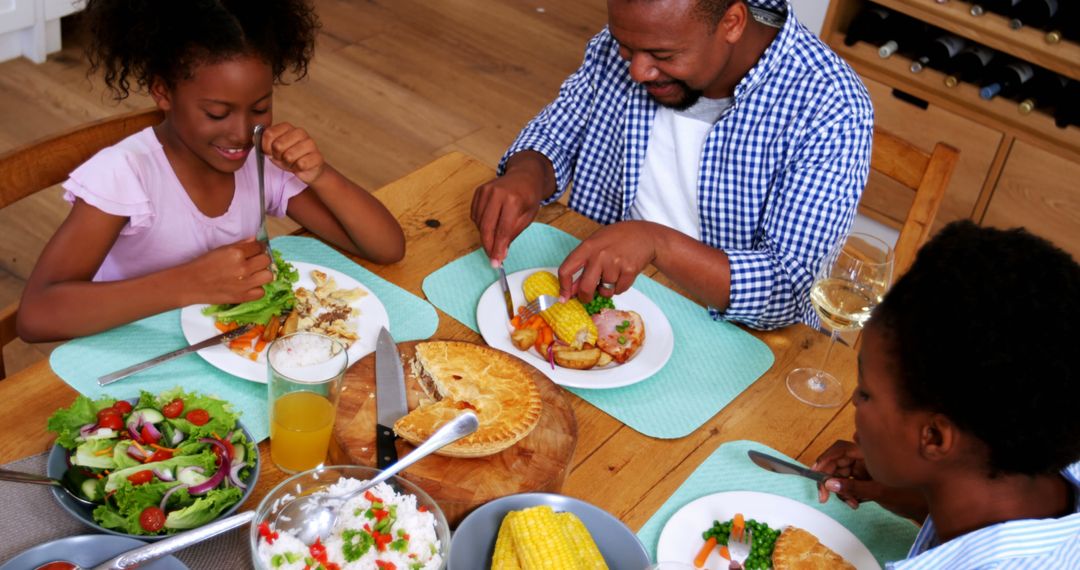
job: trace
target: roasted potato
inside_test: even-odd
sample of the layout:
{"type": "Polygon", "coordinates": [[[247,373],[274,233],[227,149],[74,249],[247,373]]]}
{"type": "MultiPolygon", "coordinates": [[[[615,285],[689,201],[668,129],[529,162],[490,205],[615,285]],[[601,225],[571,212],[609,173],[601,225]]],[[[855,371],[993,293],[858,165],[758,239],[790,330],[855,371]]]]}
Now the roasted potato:
{"type": "Polygon", "coordinates": [[[513,344],[517,348],[524,351],[529,349],[536,341],[539,334],[537,329],[533,328],[521,328],[513,331],[510,336],[513,344]]]}
{"type": "Polygon", "coordinates": [[[595,366],[601,357],[602,351],[590,345],[586,344],[582,349],[574,349],[568,346],[556,346],[553,350],[554,361],[560,366],[571,369],[586,370],[595,366]]]}
{"type": "Polygon", "coordinates": [[[298,328],[299,318],[299,312],[295,310],[288,314],[288,316],[283,323],[279,331],[279,336],[284,336],[296,332],[298,328]]]}
{"type": "Polygon", "coordinates": [[[601,351],[601,354],[595,366],[600,367],[606,366],[613,361],[613,357],[609,354],[605,352],[601,351]]]}

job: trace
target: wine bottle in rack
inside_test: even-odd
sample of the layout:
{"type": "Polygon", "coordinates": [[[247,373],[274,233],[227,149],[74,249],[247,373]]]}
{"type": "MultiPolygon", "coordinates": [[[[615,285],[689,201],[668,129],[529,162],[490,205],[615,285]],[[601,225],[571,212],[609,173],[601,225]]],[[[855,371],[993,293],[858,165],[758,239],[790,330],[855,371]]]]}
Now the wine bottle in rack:
{"type": "Polygon", "coordinates": [[[844,40],[844,45],[851,46],[860,41],[876,45],[881,43],[890,21],[895,15],[892,11],[878,6],[871,5],[866,7],[855,16],[848,28],[844,40]]]}
{"type": "Polygon", "coordinates": [[[957,55],[966,45],[966,41],[961,37],[948,33],[943,33],[931,41],[926,43],[920,50],[921,54],[912,61],[910,68],[911,73],[918,73],[927,67],[938,69],[943,69],[951,59],[957,55]]]}
{"type": "Polygon", "coordinates": [[[947,75],[944,82],[947,87],[954,87],[961,82],[978,83],[985,75],[995,58],[996,54],[994,50],[978,44],[969,44],[950,61],[947,70],[947,75]]]}
{"type": "Polygon", "coordinates": [[[1023,85],[1019,92],[1019,100],[1018,111],[1022,114],[1029,114],[1036,109],[1045,110],[1062,104],[1068,79],[1060,75],[1045,71],[1040,71],[1035,74],[1034,78],[1023,85]]]}
{"type": "Polygon", "coordinates": [[[1020,0],[977,0],[972,5],[969,11],[972,16],[981,16],[987,12],[995,12],[1006,16],[1010,15],[1014,6],[1018,4],[1020,0]]]}
{"type": "Polygon", "coordinates": [[[1059,10],[1059,0],[1022,0],[1014,8],[1011,13],[1010,25],[1011,29],[1019,29],[1026,25],[1038,28],[1045,28],[1055,17],[1059,10]]]}
{"type": "Polygon", "coordinates": [[[980,97],[986,100],[991,100],[998,96],[1008,97],[1013,95],[1026,83],[1031,80],[1035,72],[1033,66],[1020,60],[1010,60],[991,69],[988,74],[988,80],[984,82],[980,90],[980,97]]]}
{"type": "Polygon", "coordinates": [[[1065,38],[1080,42],[1080,4],[1076,3],[1063,3],[1060,7],[1056,15],[1044,28],[1048,30],[1045,36],[1046,43],[1057,44],[1065,38]]]}
{"type": "Polygon", "coordinates": [[[882,39],[886,40],[879,46],[878,55],[882,58],[888,58],[899,52],[912,56],[919,52],[919,47],[921,43],[926,41],[931,29],[929,25],[921,21],[902,14],[898,15],[892,19],[896,21],[887,30],[882,39]]]}
{"type": "Polygon", "coordinates": [[[1072,125],[1080,125],[1080,106],[1074,103],[1080,99],[1080,83],[1075,80],[1068,80],[1061,99],[1055,109],[1054,117],[1056,126],[1060,128],[1066,128],[1072,125]]]}

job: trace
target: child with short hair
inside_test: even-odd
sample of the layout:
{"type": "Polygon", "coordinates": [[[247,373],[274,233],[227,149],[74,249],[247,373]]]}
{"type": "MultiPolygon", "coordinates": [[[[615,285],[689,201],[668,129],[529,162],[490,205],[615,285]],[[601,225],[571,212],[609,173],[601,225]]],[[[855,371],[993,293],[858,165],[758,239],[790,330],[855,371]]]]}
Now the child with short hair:
{"type": "Polygon", "coordinates": [[[901,514],[925,521],[907,559],[887,565],[892,569],[938,568],[1080,568],[1080,400],[1080,380],[1075,350],[1080,336],[1080,267],[1067,253],[1024,231],[981,228],[968,221],[950,224],[924,246],[910,269],[890,290],[865,329],[859,359],[859,381],[853,397],[857,429],[854,442],[837,442],[817,460],[814,469],[834,475],[821,489],[823,502],[831,491],[853,506],[872,499],[901,514]]]}
{"type": "Polygon", "coordinates": [[[306,75],[319,23],[312,7],[306,0],[88,0],[83,17],[93,37],[87,49],[93,70],[102,69],[107,86],[122,100],[133,91],[146,89],[165,115],[164,121],[103,150],[73,172],[63,186],[73,209],[44,250],[24,290],[17,325],[20,336],[29,341],[57,340],[94,333],[167,310],[196,303],[225,304],[255,300],[263,295],[262,285],[273,280],[268,252],[254,238],[262,217],[252,136],[255,125],[265,126],[261,145],[266,154],[265,213],[289,217],[332,245],[378,263],[392,263],[404,257],[404,235],[396,220],[379,201],[326,163],[317,145],[305,131],[288,123],[272,123],[273,91],[289,71],[299,79],[306,75]]]}

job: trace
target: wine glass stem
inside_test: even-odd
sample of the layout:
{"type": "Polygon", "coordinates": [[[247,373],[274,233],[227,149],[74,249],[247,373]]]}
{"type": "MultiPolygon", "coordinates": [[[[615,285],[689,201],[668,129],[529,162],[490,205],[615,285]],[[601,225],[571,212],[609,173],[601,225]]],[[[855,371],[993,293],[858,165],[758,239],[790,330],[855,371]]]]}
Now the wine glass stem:
{"type": "Polygon", "coordinates": [[[821,371],[825,371],[828,360],[834,345],[836,344],[837,339],[839,335],[839,331],[836,329],[832,329],[830,332],[830,339],[826,351],[825,355],[819,368],[821,371]]]}

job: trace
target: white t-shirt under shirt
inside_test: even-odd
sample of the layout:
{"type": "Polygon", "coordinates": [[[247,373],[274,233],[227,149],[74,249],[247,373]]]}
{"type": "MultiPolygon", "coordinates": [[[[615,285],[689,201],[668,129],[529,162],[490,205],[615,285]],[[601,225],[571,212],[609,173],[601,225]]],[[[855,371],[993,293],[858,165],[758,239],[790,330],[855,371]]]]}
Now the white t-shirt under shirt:
{"type": "Polygon", "coordinates": [[[701,239],[699,213],[697,201],[700,160],[705,141],[715,123],[732,102],[731,98],[709,99],[703,97],[691,107],[681,111],[660,107],[653,121],[638,189],[629,213],[630,219],[651,221],[667,226],[696,239],[701,239]]]}

